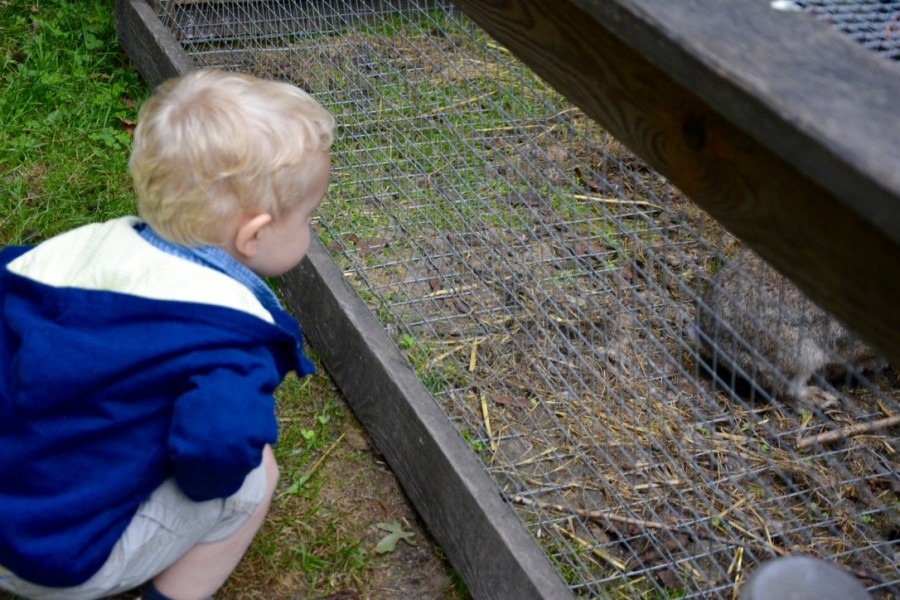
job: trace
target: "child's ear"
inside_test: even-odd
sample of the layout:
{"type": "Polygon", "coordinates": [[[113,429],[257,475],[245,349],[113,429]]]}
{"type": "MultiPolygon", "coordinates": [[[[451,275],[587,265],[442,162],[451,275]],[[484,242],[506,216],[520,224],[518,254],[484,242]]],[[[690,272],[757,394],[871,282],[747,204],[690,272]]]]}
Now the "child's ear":
{"type": "Polygon", "coordinates": [[[237,230],[235,240],[235,249],[242,255],[249,258],[255,257],[263,231],[273,220],[271,215],[267,213],[263,213],[242,221],[237,230]]]}

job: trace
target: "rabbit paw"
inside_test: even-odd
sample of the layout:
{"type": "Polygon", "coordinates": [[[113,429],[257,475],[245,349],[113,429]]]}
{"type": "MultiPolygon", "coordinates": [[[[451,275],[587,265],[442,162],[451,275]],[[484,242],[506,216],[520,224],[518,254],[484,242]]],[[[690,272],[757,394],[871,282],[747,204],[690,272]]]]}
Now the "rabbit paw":
{"type": "Polygon", "coordinates": [[[807,386],[803,391],[800,398],[813,407],[824,410],[838,403],[838,398],[829,392],[816,386],[807,386]]]}

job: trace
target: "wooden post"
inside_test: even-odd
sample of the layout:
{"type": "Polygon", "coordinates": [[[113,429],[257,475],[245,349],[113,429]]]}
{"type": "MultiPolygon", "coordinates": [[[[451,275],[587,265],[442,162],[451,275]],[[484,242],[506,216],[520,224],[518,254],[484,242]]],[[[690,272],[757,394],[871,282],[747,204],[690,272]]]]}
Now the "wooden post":
{"type": "Polygon", "coordinates": [[[129,1],[119,0],[116,4],[116,27],[119,43],[131,59],[141,76],[153,88],[169,78],[182,74],[193,68],[193,64],[171,32],[160,22],[152,8],[144,1],[129,1]]]}

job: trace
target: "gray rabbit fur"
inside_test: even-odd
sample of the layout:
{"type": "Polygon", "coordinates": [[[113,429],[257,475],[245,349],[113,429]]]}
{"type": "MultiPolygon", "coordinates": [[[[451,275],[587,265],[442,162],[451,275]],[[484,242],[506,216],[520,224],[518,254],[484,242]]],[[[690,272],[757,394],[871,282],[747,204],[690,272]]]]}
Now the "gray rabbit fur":
{"type": "Polygon", "coordinates": [[[829,381],[846,375],[848,364],[860,371],[884,370],[889,364],[871,348],[859,340],[840,323],[810,300],[792,283],[750,250],[743,249],[713,276],[698,306],[697,323],[701,354],[708,363],[750,380],[779,399],[791,399],[822,408],[835,404],[838,398],[809,381],[818,374],[829,381]]]}

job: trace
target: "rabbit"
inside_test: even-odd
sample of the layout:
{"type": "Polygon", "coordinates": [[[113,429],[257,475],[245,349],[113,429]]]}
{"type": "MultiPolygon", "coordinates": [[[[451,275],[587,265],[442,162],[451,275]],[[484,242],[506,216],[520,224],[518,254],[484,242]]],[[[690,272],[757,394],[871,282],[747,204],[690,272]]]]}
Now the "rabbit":
{"type": "Polygon", "coordinates": [[[751,250],[743,249],[713,276],[698,305],[697,314],[697,334],[701,356],[711,365],[717,366],[749,380],[754,379],[755,385],[781,399],[791,399],[813,407],[826,408],[836,404],[839,398],[809,381],[817,374],[832,380],[846,374],[848,364],[860,371],[880,371],[888,367],[888,362],[847,330],[843,325],[810,300],[794,285],[751,250]]]}

